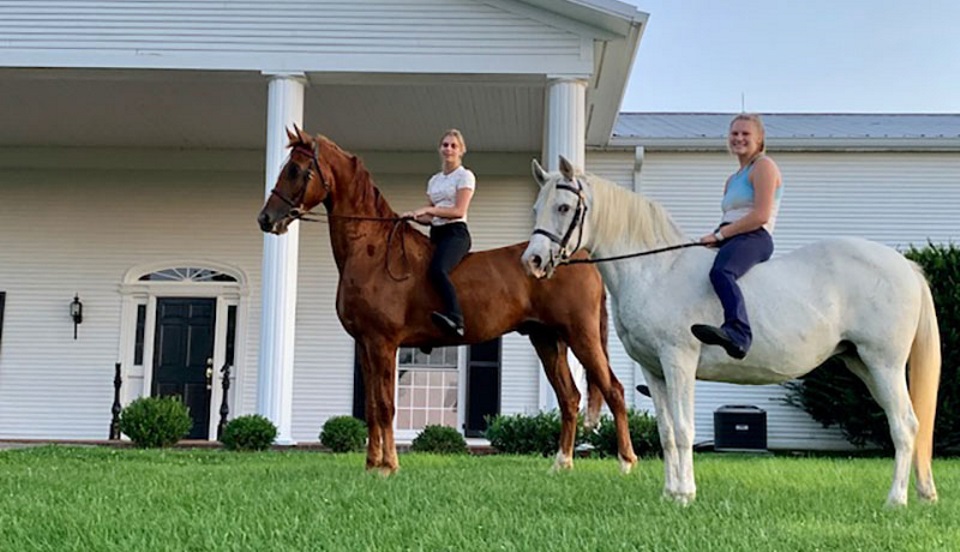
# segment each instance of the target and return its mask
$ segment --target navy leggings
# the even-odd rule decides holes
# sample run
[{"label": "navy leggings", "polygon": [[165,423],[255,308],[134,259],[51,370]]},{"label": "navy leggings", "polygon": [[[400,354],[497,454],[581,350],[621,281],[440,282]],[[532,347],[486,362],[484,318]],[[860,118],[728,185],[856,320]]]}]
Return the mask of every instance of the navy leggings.
[{"label": "navy leggings", "polygon": [[435,251],[429,266],[428,275],[435,288],[441,297],[447,315],[460,325],[463,321],[463,316],[455,289],[449,277],[450,272],[456,267],[468,252],[472,244],[471,237],[466,224],[462,222],[431,226],[430,239],[435,245]]},{"label": "navy leggings", "polygon": [[769,259],[773,252],[774,247],[772,237],[764,228],[734,236],[722,242],[709,275],[711,283],[724,309],[724,322],[722,327],[733,342],[747,351],[752,343],[752,334],[742,293],[736,281],[754,266]]}]

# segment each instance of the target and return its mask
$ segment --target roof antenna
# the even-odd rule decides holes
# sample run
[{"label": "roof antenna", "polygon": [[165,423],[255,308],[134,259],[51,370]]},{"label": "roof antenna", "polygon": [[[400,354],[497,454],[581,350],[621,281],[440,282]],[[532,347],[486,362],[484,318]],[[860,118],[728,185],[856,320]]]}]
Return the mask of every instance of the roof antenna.
[{"label": "roof antenna", "polygon": [[745,95],[743,91],[741,93],[741,113],[745,113]]}]

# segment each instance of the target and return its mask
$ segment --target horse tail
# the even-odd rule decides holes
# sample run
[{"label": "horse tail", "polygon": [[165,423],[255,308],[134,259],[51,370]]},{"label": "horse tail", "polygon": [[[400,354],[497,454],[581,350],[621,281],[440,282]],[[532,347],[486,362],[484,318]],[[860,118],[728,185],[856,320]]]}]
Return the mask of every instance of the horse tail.
[{"label": "horse tail", "polygon": [[936,413],[938,389],[941,370],[941,349],[939,329],[931,290],[929,284],[920,267],[915,263],[911,263],[921,288],[921,305],[920,318],[908,360],[909,372],[909,392],[919,424],[915,446],[915,465],[918,489],[922,495],[931,500],[936,500],[936,492],[933,483],[931,465],[933,450],[934,425]]}]

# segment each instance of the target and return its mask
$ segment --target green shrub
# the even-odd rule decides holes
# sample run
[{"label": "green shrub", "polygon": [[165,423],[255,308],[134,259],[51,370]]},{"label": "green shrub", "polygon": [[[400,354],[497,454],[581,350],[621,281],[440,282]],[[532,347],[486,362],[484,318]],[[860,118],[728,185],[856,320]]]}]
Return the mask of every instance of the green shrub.
[{"label": "green shrub", "polygon": [[363,450],[367,439],[367,427],[363,421],[351,416],[337,416],[327,420],[323,427],[319,437],[322,444],[334,452],[351,452]]},{"label": "green shrub", "polygon": [[[960,379],[957,374],[960,363],[960,250],[952,244],[948,246],[930,244],[921,249],[911,247],[904,255],[922,267],[930,284],[936,308],[941,340],[942,366],[934,440],[937,451],[960,446]],[[804,410],[825,427],[837,426],[851,443],[861,446],[869,444],[888,449],[892,448],[888,424],[884,413],[870,395],[865,385],[838,360],[831,359],[800,380],[784,384],[787,392],[784,402]]]},{"label": "green shrub", "polygon": [[235,418],[226,424],[220,439],[227,450],[248,451],[258,451],[268,449],[275,441],[277,434],[277,428],[269,419],[260,415],[248,415]]},{"label": "green shrub", "polygon": [[423,452],[443,454],[465,454],[468,452],[466,442],[463,436],[455,429],[449,426],[435,425],[427,425],[413,441],[411,446],[411,450],[417,452]]},{"label": "green shrub", "polygon": [[[529,416],[519,414],[511,415],[499,415],[487,418],[487,428],[484,435],[498,451],[511,454],[539,454],[545,456],[551,456],[558,451],[561,426],[561,417],[557,410],[546,412],[541,412],[535,415]],[[582,415],[578,419],[575,443],[582,443],[583,435]]]},{"label": "green shrub", "polygon": [[[640,457],[649,456],[657,456],[662,452],[656,418],[645,411],[630,409],[627,414],[630,438],[635,453]],[[618,446],[615,422],[611,416],[605,414],[601,418],[596,428],[586,436],[587,440],[601,456],[618,456]]]},{"label": "green shrub", "polygon": [[140,397],[132,402],[120,412],[119,429],[131,439],[136,446],[143,448],[154,448],[172,446],[189,432],[193,424],[188,410],[179,397]]}]

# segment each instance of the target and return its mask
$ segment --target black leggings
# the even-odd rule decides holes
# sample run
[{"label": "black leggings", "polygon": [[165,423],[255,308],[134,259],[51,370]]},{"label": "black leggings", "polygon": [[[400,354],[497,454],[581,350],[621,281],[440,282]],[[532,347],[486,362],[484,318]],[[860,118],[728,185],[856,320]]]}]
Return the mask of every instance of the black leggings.
[{"label": "black leggings", "polygon": [[431,226],[430,237],[436,248],[429,266],[428,275],[435,288],[441,297],[447,315],[460,325],[463,321],[463,316],[455,289],[449,277],[450,272],[454,269],[468,252],[472,244],[471,236],[466,224],[462,222]]}]

